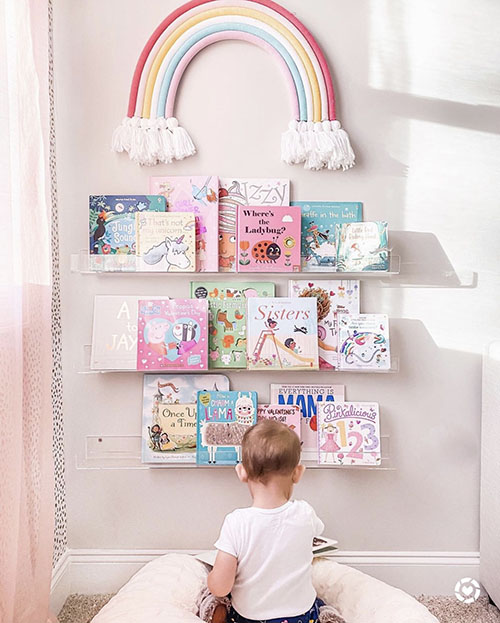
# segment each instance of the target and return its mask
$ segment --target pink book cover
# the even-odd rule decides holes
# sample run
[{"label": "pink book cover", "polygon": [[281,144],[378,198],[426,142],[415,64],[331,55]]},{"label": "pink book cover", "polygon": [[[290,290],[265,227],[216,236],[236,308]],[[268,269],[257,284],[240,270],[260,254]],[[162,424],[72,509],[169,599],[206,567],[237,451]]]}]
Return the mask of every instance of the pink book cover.
[{"label": "pink book cover", "polygon": [[170,299],[166,300],[150,299],[139,299],[138,307],[137,369],[152,371],[160,370],[179,371],[196,371],[208,369],[208,341],[207,337],[208,317],[208,304],[206,300],[196,299]]},{"label": "pink book cover", "polygon": [[219,184],[217,176],[152,176],[150,180],[150,193],[165,197],[168,211],[179,212],[194,212],[196,221],[196,270],[200,272],[218,272],[219,254],[218,219],[218,190]]},{"label": "pink book cover", "polygon": [[302,416],[299,407],[296,405],[270,404],[259,404],[257,410],[257,421],[260,421],[264,419],[271,419],[285,424],[296,433],[300,440],[301,438],[301,420]]},{"label": "pink book cover", "polygon": [[301,208],[297,206],[293,207],[287,206],[278,207],[238,206],[237,211],[237,272],[300,272],[300,267]]}]

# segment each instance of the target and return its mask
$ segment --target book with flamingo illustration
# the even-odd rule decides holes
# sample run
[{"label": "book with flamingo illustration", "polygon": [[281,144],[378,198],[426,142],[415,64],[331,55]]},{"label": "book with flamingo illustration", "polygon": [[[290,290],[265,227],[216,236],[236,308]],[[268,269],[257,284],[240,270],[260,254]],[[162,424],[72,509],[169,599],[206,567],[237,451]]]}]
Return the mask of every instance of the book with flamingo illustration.
[{"label": "book with flamingo illustration", "polygon": [[302,272],[318,272],[325,271],[329,272],[335,269],[337,259],[336,226],[340,224],[362,220],[362,202],[329,202],[315,201],[307,202],[301,201],[290,204],[302,207],[301,253],[302,267]]},{"label": "book with flamingo illustration", "polygon": [[224,272],[236,272],[236,212],[237,206],[289,206],[290,184],[288,179],[259,178],[219,178],[219,271]]},{"label": "book with flamingo illustration", "polygon": [[295,405],[265,404],[259,404],[257,410],[257,421],[265,419],[271,419],[285,424],[295,432],[301,440],[301,413],[299,407]]},{"label": "book with flamingo illustration", "polygon": [[137,370],[182,370],[189,371],[206,370],[208,366],[208,338],[207,334],[208,320],[208,306],[207,301],[192,299],[171,299],[167,300],[139,299],[138,304]]},{"label": "book with flamingo illustration", "polygon": [[379,412],[379,404],[370,402],[326,402],[318,405],[318,459],[320,464],[326,464],[350,466],[363,465],[379,465],[381,461],[381,450]]},{"label": "book with flamingo illustration", "polygon": [[218,176],[152,176],[150,180],[150,192],[163,196],[167,203],[167,210],[173,212],[194,212],[196,221],[196,253],[197,271],[206,272],[218,272],[219,245],[218,234]]},{"label": "book with flamingo illustration", "polygon": [[386,314],[338,314],[338,369],[343,370],[390,370],[391,364],[389,330],[389,320]]},{"label": "book with flamingo illustration", "polygon": [[193,212],[167,212],[163,213],[157,212],[136,213],[136,243],[137,269],[148,271],[183,272],[194,272],[196,267],[195,252],[195,217]]},{"label": "book with flamingo illustration", "polygon": [[384,221],[376,221],[374,222],[366,222],[346,223],[336,226],[337,246],[337,270],[341,272],[380,271],[389,271],[388,224]]},{"label": "book with flamingo illustration", "polygon": [[318,435],[317,418],[318,406],[324,403],[343,402],[345,398],[345,386],[334,384],[270,384],[270,403],[284,405],[297,405],[301,413],[301,424],[302,454],[303,460],[317,460]]},{"label": "book with flamingo illustration", "polygon": [[198,391],[224,391],[229,390],[229,380],[226,376],[218,374],[202,374],[176,375],[144,374],[143,386],[142,437],[142,463],[196,463],[196,404]]},{"label": "book with flamingo illustration", "polygon": [[249,369],[260,369],[311,370],[318,369],[317,310],[316,298],[272,298],[254,297],[248,299],[247,334],[247,360]]},{"label": "book with flamingo illustration", "polygon": [[237,272],[300,272],[300,246],[301,224],[301,207],[278,207],[238,206],[237,211]]},{"label": "book with flamingo illustration", "polygon": [[348,280],[314,280],[289,280],[289,295],[293,297],[316,297],[318,309],[318,330],[319,364],[320,369],[331,369],[338,366],[338,342],[337,313],[359,314],[360,305],[359,300],[360,282]]},{"label": "book with flamingo illustration", "polygon": [[209,318],[209,368],[217,369],[228,368],[247,368],[246,351],[247,299],[254,296],[266,297],[275,295],[275,284],[268,282],[191,282],[191,297],[208,300]]}]

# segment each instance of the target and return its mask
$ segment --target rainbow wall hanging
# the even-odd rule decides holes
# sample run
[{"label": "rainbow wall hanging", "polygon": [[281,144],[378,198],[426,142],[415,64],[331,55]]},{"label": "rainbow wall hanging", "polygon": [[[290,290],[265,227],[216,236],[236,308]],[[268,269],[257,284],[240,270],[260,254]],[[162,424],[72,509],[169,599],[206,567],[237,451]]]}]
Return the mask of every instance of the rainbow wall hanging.
[{"label": "rainbow wall hanging", "polygon": [[293,14],[271,0],[192,0],[177,9],[161,22],[149,39],[140,56],[133,76],[127,116],[113,134],[112,149],[118,152],[126,151],[132,160],[142,165],[152,165],[162,162],[168,163],[193,155],[196,149],[187,131],[180,126],[174,115],[176,93],[183,74],[193,57],[210,44],[223,40],[236,39],[256,44],[273,54],[281,65],[292,95],[293,117],[282,136],[280,157],[289,164],[303,163],[306,169],[346,169],[354,165],[355,157],[347,135],[336,118],[333,82],[326,60],[318,44],[310,32]]}]

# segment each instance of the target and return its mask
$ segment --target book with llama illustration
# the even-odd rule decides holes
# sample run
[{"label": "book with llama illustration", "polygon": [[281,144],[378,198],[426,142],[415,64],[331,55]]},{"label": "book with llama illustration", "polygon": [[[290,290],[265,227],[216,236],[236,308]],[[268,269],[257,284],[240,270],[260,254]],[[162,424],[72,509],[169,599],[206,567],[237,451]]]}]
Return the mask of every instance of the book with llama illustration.
[{"label": "book with llama illustration", "polygon": [[223,464],[233,465],[241,461],[241,442],[246,431],[257,422],[257,391],[199,391],[197,403],[197,463],[206,465]]},{"label": "book with llama illustration", "polygon": [[208,320],[208,305],[206,301],[194,299],[172,299],[166,300],[140,299],[138,303],[138,325],[137,370],[160,370],[189,371],[206,370],[208,366],[208,338],[207,334]]},{"label": "book with llama illustration", "polygon": [[266,404],[259,404],[257,410],[257,421],[268,419],[272,419],[285,424],[296,433],[300,440],[301,438],[301,412],[298,406],[294,405]]},{"label": "book with llama illustration", "polygon": [[360,304],[359,300],[360,282],[352,280],[289,280],[289,295],[293,297],[316,297],[318,309],[318,330],[319,364],[320,369],[331,369],[337,367],[338,359],[338,344],[337,313],[359,314]]},{"label": "book with llama illustration", "polygon": [[249,369],[260,369],[311,370],[318,369],[317,308],[316,298],[273,298],[253,297],[248,299],[247,316],[247,360]]},{"label": "book with llama illustration", "polygon": [[191,282],[191,297],[208,300],[209,318],[209,368],[217,369],[228,368],[247,368],[246,353],[247,298],[258,296],[262,297],[275,296],[275,284],[268,282]]},{"label": "book with llama illustration", "polygon": [[237,206],[289,206],[290,184],[289,179],[257,178],[219,178],[219,271],[224,272],[236,272],[236,212]]},{"label": "book with llama illustration", "polygon": [[301,224],[301,207],[278,207],[274,208],[251,206],[238,206],[237,211],[237,272],[300,272],[300,246]]},{"label": "book with llama illustration", "polygon": [[386,314],[338,314],[338,369],[343,370],[390,370],[391,364],[389,330],[389,320]]},{"label": "book with llama illustration", "polygon": [[325,402],[343,402],[345,398],[345,386],[336,384],[270,384],[270,402],[274,404],[287,405],[297,405],[301,412],[301,423],[302,455],[304,460],[317,460],[317,410],[319,405]]},{"label": "book with llama illustration", "polygon": [[356,221],[362,221],[362,202],[332,202],[314,201],[308,202],[300,201],[290,204],[296,206],[300,206],[302,211],[301,240],[301,259],[303,272],[318,272],[335,270],[337,258],[336,231],[336,225]]},{"label": "book with llama illustration", "polygon": [[167,203],[167,210],[173,212],[194,212],[196,221],[196,255],[197,271],[206,272],[218,272],[218,248],[219,244],[218,235],[218,193],[219,185],[217,176],[152,176],[150,180],[150,192],[163,196]]},{"label": "book with llama illustration", "polygon": [[385,221],[372,222],[345,223],[336,227],[337,235],[337,270],[341,272],[380,271],[389,271],[388,225]]},{"label": "book with llama illustration", "polygon": [[318,406],[318,460],[320,464],[326,464],[352,466],[361,465],[381,465],[381,448],[379,414],[379,404],[370,402],[325,402]]},{"label": "book with llama illustration", "polygon": [[195,251],[195,220],[194,213],[186,212],[168,212],[162,213],[144,212],[136,214],[136,242],[137,270],[150,271],[179,272],[194,272],[196,268]]},{"label": "book with llama illustration", "polygon": [[189,463],[196,463],[196,412],[197,392],[204,390],[229,390],[229,380],[226,376],[218,374],[161,375],[155,374],[144,374],[143,386],[142,437],[142,463],[170,463],[174,462]]},{"label": "book with llama illustration", "polygon": [[135,249],[136,241],[135,214],[145,212],[166,212],[166,198],[155,195],[89,195],[89,240],[90,268],[94,270],[127,270],[134,271],[136,267]]}]

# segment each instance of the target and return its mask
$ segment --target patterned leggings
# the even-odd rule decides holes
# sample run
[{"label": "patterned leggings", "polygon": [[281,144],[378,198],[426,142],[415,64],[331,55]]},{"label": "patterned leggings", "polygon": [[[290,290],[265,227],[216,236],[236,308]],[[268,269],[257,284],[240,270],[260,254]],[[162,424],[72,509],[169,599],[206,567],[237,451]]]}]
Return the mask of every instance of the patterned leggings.
[{"label": "patterned leggings", "polygon": [[251,620],[244,617],[239,614],[231,607],[229,613],[229,623],[317,623],[319,618],[319,608],[325,605],[323,601],[317,598],[309,611],[301,615],[290,617],[282,617],[258,621],[256,620]]}]

